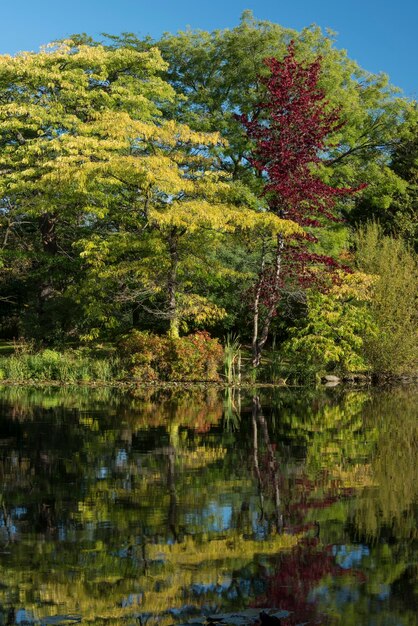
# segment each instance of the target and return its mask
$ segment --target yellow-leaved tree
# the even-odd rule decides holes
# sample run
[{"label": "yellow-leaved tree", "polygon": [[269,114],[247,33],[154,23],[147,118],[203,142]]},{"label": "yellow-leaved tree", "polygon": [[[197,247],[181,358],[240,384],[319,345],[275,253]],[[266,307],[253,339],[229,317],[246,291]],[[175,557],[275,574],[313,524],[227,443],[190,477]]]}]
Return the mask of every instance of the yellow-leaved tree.
[{"label": "yellow-leaved tree", "polygon": [[119,315],[143,310],[166,321],[172,336],[178,336],[180,324],[188,319],[207,324],[221,318],[226,312],[206,297],[201,285],[207,278],[228,269],[211,264],[211,253],[225,234],[240,230],[262,230],[273,236],[278,233],[291,234],[298,230],[294,224],[263,212],[253,196],[216,169],[209,148],[221,143],[220,135],[195,132],[186,126],[163,117],[160,110],[165,103],[176,98],[173,89],[158,76],[167,66],[156,49],[140,52],[125,48],[114,49],[68,41],[46,47],[39,52],[0,57],[0,119],[2,142],[0,195],[3,205],[4,247],[9,250],[9,263],[14,260],[10,245],[15,244],[31,268],[34,280],[31,286],[39,325],[43,333],[49,310],[56,322],[56,302],[60,301],[68,318],[67,303],[79,308],[79,322],[68,329],[91,338],[99,336],[102,328],[114,325]]}]

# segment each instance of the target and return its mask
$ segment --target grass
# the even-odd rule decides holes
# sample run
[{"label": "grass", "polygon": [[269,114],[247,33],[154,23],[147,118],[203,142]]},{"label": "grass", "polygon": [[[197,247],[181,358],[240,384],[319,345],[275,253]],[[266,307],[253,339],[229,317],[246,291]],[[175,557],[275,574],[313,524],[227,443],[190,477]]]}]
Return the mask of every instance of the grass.
[{"label": "grass", "polygon": [[68,383],[87,382],[108,382],[122,379],[125,373],[122,368],[119,359],[111,354],[97,356],[81,350],[67,350],[60,352],[48,349],[33,353],[17,349],[13,352],[5,353],[10,355],[4,357],[4,351],[0,351],[0,379],[21,382],[37,381],[35,382],[55,381]]},{"label": "grass", "polygon": [[241,345],[237,336],[228,334],[225,341],[224,348],[224,372],[225,378],[228,384],[240,384],[241,380]]},{"label": "grass", "polygon": [[15,350],[15,344],[11,341],[0,341],[0,356],[5,356],[13,354]]}]

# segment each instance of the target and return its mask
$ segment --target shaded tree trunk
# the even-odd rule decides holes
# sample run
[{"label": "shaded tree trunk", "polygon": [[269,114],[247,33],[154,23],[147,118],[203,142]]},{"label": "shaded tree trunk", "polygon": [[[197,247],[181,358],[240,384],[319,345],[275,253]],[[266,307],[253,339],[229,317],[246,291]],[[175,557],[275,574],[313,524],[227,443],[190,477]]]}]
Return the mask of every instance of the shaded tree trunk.
[{"label": "shaded tree trunk", "polygon": [[171,338],[179,338],[179,322],[177,300],[177,275],[179,259],[178,250],[178,232],[177,227],[173,227],[169,235],[168,244],[170,259],[170,265],[167,288],[168,288],[168,305],[169,327],[169,334]]},{"label": "shaded tree trunk", "polygon": [[267,340],[270,328],[280,297],[280,282],[282,271],[282,261],[284,246],[284,237],[280,233],[277,237],[274,266],[274,275],[272,281],[270,302],[263,320],[260,333],[260,301],[262,293],[262,287],[263,275],[265,268],[265,255],[264,251],[261,265],[260,278],[258,283],[254,300],[253,311],[253,328],[252,351],[252,364],[255,369],[260,365],[263,348]]},{"label": "shaded tree trunk", "polygon": [[58,244],[56,231],[56,227],[57,217],[54,213],[46,212],[39,219],[39,227],[41,235],[42,244],[44,252],[53,255],[58,252]]},{"label": "shaded tree trunk", "polygon": [[[58,242],[56,230],[57,217],[54,213],[46,212],[40,216],[38,221],[42,245],[44,253],[49,256],[55,256],[58,252]],[[46,302],[54,295],[54,288],[51,274],[49,271],[39,286],[38,304],[37,308],[40,327],[43,328],[42,333],[44,333],[46,328],[49,324],[46,318]]]}]

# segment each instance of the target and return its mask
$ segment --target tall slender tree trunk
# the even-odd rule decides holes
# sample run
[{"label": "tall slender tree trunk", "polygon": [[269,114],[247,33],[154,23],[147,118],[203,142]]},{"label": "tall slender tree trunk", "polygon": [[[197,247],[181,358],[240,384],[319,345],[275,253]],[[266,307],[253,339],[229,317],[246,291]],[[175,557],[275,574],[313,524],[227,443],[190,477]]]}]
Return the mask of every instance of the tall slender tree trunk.
[{"label": "tall slender tree trunk", "polygon": [[[58,251],[58,242],[56,228],[57,217],[54,213],[46,212],[40,216],[38,221],[43,250],[45,254],[51,257],[57,255]],[[37,309],[39,323],[44,332],[49,324],[45,314],[46,306],[46,302],[54,295],[54,288],[51,271],[49,272],[39,286]]]},{"label": "tall slender tree trunk", "polygon": [[58,244],[56,230],[56,224],[57,218],[54,213],[46,212],[39,217],[39,226],[42,242],[43,250],[47,253],[53,255],[58,252]]},{"label": "tall slender tree trunk", "polygon": [[284,244],[284,237],[280,233],[277,238],[275,257],[275,266],[273,279],[271,301],[263,320],[260,333],[260,327],[259,310],[262,286],[262,273],[265,267],[265,254],[263,250],[263,258],[261,268],[260,277],[255,296],[253,310],[253,329],[252,352],[253,357],[252,364],[256,369],[260,364],[263,349],[267,340],[272,320],[275,314],[280,295],[280,282],[282,270],[282,263]]},{"label": "tall slender tree trunk", "polygon": [[253,326],[252,349],[252,363],[253,367],[258,367],[260,360],[260,356],[258,346],[259,324],[259,319],[260,309],[259,311],[263,276],[265,268],[265,242],[263,242],[261,261],[260,265],[259,278],[254,298],[253,307]]},{"label": "tall slender tree trunk", "polygon": [[179,258],[178,253],[178,236],[177,227],[173,227],[169,235],[168,244],[170,259],[170,265],[167,289],[168,287],[168,305],[169,327],[169,336],[172,338],[179,338],[179,321],[177,301],[177,275]]},{"label": "tall slender tree trunk", "polygon": [[260,501],[260,505],[261,519],[265,518],[264,517],[264,499],[262,479],[259,464],[258,437],[257,419],[259,406],[259,401],[258,396],[254,396],[252,403],[252,415],[253,437],[253,459],[254,471],[257,478],[258,488],[258,493]]},{"label": "tall slender tree trunk", "polygon": [[278,477],[278,469],[272,444],[271,443],[266,420],[263,414],[260,402],[258,397],[256,397],[257,409],[258,409],[257,414],[258,419],[263,435],[264,441],[268,455],[268,461],[271,484],[273,491],[275,514],[275,518],[276,528],[279,533],[283,531],[283,518]]},{"label": "tall slender tree trunk", "polygon": [[176,475],[175,468],[176,456],[179,440],[179,425],[175,423],[171,425],[169,430],[170,440],[170,444],[168,450],[168,469],[167,484],[170,496],[169,500],[168,519],[168,525],[176,542],[178,541],[178,500],[176,488]]}]

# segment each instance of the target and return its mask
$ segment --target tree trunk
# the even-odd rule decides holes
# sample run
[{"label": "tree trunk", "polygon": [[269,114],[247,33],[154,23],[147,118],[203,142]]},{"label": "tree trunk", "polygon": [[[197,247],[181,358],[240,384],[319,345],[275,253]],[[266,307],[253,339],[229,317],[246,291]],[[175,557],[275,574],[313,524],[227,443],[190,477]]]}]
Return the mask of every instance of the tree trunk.
[{"label": "tree trunk", "polygon": [[54,213],[46,212],[39,219],[39,225],[44,252],[52,255],[58,253],[58,246],[56,230],[56,216]]},{"label": "tree trunk", "polygon": [[172,533],[176,543],[178,540],[178,500],[176,488],[176,474],[175,467],[178,445],[179,447],[179,424],[175,423],[172,423],[169,429],[168,465],[168,471],[167,484],[170,497],[169,501],[168,518],[168,526]]},{"label": "tree trunk", "polygon": [[261,520],[265,519],[264,518],[264,498],[262,480],[259,464],[258,442],[258,438],[257,419],[259,407],[259,401],[258,396],[254,396],[252,402],[252,415],[253,437],[253,461],[254,471],[257,478],[258,488],[258,493],[260,501],[260,508]]},{"label": "tree trunk", "polygon": [[177,301],[177,285],[178,255],[178,236],[177,227],[173,227],[168,238],[168,245],[170,257],[170,267],[168,279],[168,305],[169,327],[169,336],[172,338],[179,338],[179,323]]},{"label": "tree trunk", "polygon": [[255,401],[257,408],[257,417],[262,430],[264,440],[268,455],[268,462],[271,484],[273,491],[275,514],[275,521],[277,532],[281,533],[283,529],[283,517],[281,504],[280,491],[278,479],[278,470],[274,452],[270,439],[267,423],[262,411],[261,404],[258,397],[256,397]]},{"label": "tree trunk", "polygon": [[[57,216],[54,213],[46,212],[40,216],[39,221],[38,220],[43,250],[48,256],[55,256],[58,252],[58,243],[56,229]],[[45,314],[46,306],[46,302],[53,297],[55,290],[53,284],[52,275],[49,271],[39,286],[37,309],[40,327],[43,328],[42,334],[50,324]]]},{"label": "tree trunk", "polygon": [[[263,322],[261,333],[259,335],[259,305],[261,293],[261,280],[262,274],[260,274],[260,281],[258,285],[254,302],[253,335],[252,349],[253,357],[252,365],[255,369],[259,366],[261,359],[262,351],[267,340],[272,320],[275,314],[280,294],[280,282],[282,266],[282,260],[284,245],[284,238],[280,233],[277,237],[277,241],[275,259],[275,271],[273,281],[271,302],[269,306]],[[261,270],[264,271],[264,257]]]},{"label": "tree trunk", "polygon": [[260,299],[262,287],[262,281],[265,268],[265,246],[263,241],[262,255],[261,259],[259,276],[259,280],[257,286],[255,294],[253,306],[253,326],[252,349],[252,363],[253,367],[257,367],[259,365],[260,357],[258,346],[259,322],[259,311]]}]

